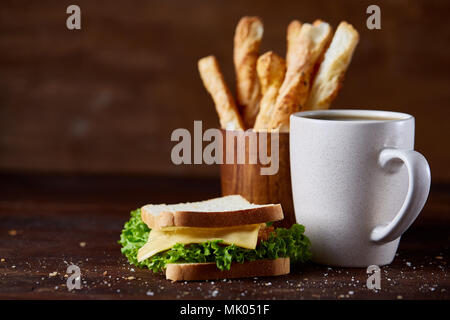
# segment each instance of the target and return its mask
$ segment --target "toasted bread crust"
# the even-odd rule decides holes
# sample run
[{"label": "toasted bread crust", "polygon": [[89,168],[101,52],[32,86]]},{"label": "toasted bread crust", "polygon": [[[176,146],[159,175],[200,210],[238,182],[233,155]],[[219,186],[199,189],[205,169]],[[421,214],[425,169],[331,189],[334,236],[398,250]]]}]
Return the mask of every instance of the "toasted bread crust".
[{"label": "toasted bread crust", "polygon": [[242,225],[255,224],[281,220],[284,218],[281,204],[276,204],[263,207],[224,212],[193,212],[189,211],[167,212],[162,212],[157,216],[155,216],[146,210],[145,206],[141,208],[141,220],[145,223],[152,229],[160,229],[166,227],[203,227],[207,228],[224,227],[228,227]]},{"label": "toasted bread crust", "polygon": [[222,270],[218,269],[215,263],[203,263],[181,264],[168,264],[166,268],[166,279],[174,281],[186,281],[209,280],[221,279],[240,278],[252,277],[277,276],[287,274],[290,272],[290,258],[279,258],[274,260],[258,260],[241,263],[232,263],[230,270]]}]

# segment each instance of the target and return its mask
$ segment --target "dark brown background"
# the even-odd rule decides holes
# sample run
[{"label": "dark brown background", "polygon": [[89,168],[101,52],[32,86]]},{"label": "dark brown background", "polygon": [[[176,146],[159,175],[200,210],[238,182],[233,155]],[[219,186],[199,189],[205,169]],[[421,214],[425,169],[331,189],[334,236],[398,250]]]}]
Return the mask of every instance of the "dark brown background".
[{"label": "dark brown background", "polygon": [[[430,162],[434,182],[450,182],[449,120],[450,114],[450,27],[448,20],[450,5],[448,1],[311,1],[208,1],[204,0],[176,1],[75,1],[82,9],[82,31],[68,31],[65,25],[66,7],[74,1],[2,1],[0,13],[0,171],[84,173],[132,173],[211,176],[218,174],[218,168],[207,166],[175,166],[170,163],[171,133],[177,127],[192,128],[194,119],[204,120],[204,127],[217,127],[218,121],[212,103],[203,88],[196,69],[196,61],[207,54],[217,55],[229,84],[233,89],[232,41],[235,25],[242,15],[258,15],[264,19],[265,29],[262,51],[272,49],[284,55],[286,26],[294,18],[307,22],[320,17],[335,26],[345,18],[361,32],[361,39],[339,98],[335,101],[334,108],[353,107],[395,110],[411,113],[416,116],[416,149],[424,153]],[[367,5],[379,3],[382,13],[382,30],[369,31],[365,26]]]}]

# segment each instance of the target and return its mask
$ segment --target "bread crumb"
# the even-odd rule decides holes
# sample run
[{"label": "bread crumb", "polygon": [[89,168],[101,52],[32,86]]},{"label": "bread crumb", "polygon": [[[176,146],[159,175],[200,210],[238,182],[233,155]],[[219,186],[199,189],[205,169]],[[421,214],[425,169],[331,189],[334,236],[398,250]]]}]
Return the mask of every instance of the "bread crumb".
[{"label": "bread crumb", "polygon": [[9,230],[8,233],[10,236],[14,236],[17,235],[17,231],[13,229],[11,230]]},{"label": "bread crumb", "polygon": [[81,242],[79,243],[80,247],[84,247],[83,248],[86,246],[86,242]]},{"label": "bread crumb", "polygon": [[444,258],[441,256],[436,256],[435,259],[441,260]]},{"label": "bread crumb", "polygon": [[49,273],[49,277],[51,277],[58,276],[56,275],[58,274],[56,270],[55,272]]},{"label": "bread crumb", "polygon": [[5,259],[3,258],[1,258],[0,262],[5,262]]},{"label": "bread crumb", "polygon": [[103,274],[103,276],[106,276],[107,275],[107,271],[104,271]]},{"label": "bread crumb", "polygon": [[132,276],[130,276],[125,279],[129,280],[133,280],[136,278]]},{"label": "bread crumb", "polygon": [[399,295],[398,294],[397,299],[403,299],[403,296]]}]

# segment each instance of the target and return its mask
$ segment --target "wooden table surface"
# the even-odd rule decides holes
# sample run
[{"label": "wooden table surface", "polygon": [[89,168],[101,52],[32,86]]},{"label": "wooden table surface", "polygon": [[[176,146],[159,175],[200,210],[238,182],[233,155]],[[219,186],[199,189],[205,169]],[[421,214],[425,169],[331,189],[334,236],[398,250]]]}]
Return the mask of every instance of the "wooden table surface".
[{"label": "wooden table surface", "polygon": [[[220,181],[213,179],[187,179],[155,177],[29,175],[3,174],[0,179],[0,298],[9,299],[242,299],[450,299],[449,251],[450,235],[450,186],[433,186],[429,200],[422,214],[402,239],[396,258],[392,264],[381,268],[381,289],[376,292],[366,289],[366,269],[327,267],[310,263],[293,269],[290,275],[266,278],[184,283],[172,283],[146,270],[131,267],[120,253],[120,247],[117,243],[123,224],[128,218],[130,210],[150,202],[174,202],[199,200],[220,195]],[[69,291],[66,286],[66,269],[71,263],[81,268],[82,289]]]}]

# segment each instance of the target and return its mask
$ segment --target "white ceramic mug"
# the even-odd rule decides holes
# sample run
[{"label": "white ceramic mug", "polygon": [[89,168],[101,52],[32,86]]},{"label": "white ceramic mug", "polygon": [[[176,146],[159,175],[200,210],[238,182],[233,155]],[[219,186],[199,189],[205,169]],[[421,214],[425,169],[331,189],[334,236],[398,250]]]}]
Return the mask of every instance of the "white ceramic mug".
[{"label": "white ceramic mug", "polygon": [[[313,262],[336,266],[359,267],[390,264],[394,258],[401,236],[418,216],[424,205],[428,196],[431,179],[430,168],[425,158],[414,150],[414,117],[405,113],[363,110],[324,110],[300,112],[290,116],[290,158],[292,187],[296,220],[306,227],[306,234],[312,242]],[[329,117],[341,119],[330,121]]]}]

